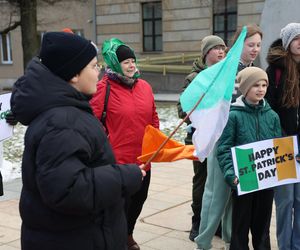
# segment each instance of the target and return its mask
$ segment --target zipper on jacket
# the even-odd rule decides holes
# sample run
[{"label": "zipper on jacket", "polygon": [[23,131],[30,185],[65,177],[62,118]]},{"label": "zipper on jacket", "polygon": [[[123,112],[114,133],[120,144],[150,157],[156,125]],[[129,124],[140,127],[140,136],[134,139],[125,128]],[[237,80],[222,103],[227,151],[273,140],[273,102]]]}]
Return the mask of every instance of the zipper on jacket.
[{"label": "zipper on jacket", "polygon": [[260,140],[260,136],[259,121],[259,113],[257,109],[255,110],[256,122],[256,135],[258,142]]}]

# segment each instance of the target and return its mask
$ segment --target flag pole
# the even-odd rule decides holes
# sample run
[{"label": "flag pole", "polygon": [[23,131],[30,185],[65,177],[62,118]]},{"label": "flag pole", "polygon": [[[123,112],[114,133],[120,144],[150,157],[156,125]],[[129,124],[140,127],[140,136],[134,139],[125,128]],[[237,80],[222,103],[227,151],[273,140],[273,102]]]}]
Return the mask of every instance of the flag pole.
[{"label": "flag pole", "polygon": [[[147,166],[158,154],[168,141],[177,131],[181,125],[185,122],[200,103],[205,95],[215,82],[217,78],[224,71],[222,71],[225,66],[225,62],[224,64],[223,62],[222,67],[212,81],[212,82],[209,86],[206,92],[202,94],[201,98],[200,98],[192,109],[181,122],[174,130],[165,140],[159,147],[156,152],[152,155],[144,165]],[[228,57],[229,58],[231,59],[230,63],[235,65],[236,62],[236,68],[234,74],[235,75],[236,74],[236,70],[238,66],[238,61],[241,55],[244,42],[247,32],[247,28],[248,27],[244,26],[237,40],[234,45],[230,50],[226,57],[226,62]],[[231,73],[233,69],[231,66]],[[230,78],[231,77],[227,76],[229,80]],[[235,54],[237,56],[232,56]],[[227,64],[229,63],[228,61]]]},{"label": "flag pole", "polygon": [[193,108],[188,113],[184,118],[170,134],[163,142],[158,148],[154,154],[150,157],[144,165],[144,168],[154,159],[165,145],[169,140],[178,130],[183,123],[189,118],[192,113],[197,107],[200,103],[204,97],[206,93],[203,93],[201,97],[197,102]]}]

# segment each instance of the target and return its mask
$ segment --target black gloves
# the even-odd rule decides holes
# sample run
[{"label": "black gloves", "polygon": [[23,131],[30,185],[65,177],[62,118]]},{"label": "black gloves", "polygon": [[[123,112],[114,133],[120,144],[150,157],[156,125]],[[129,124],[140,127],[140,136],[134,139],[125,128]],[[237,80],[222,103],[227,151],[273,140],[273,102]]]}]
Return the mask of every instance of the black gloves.
[{"label": "black gloves", "polygon": [[18,122],[16,119],[15,115],[14,115],[11,111],[7,113],[5,117],[7,123],[13,126],[17,124]]}]

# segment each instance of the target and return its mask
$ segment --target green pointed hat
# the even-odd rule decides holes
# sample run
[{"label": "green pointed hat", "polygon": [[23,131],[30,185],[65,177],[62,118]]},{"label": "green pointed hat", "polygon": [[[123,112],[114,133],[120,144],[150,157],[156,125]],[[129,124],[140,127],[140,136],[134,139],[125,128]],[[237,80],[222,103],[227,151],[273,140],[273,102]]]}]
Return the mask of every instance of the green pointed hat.
[{"label": "green pointed hat", "polygon": [[134,51],[127,45],[123,42],[117,38],[112,38],[108,40],[106,40],[104,41],[102,47],[102,55],[106,64],[110,68],[115,72],[120,73],[118,74],[124,75],[122,71],[121,66],[118,59],[116,52],[118,48],[122,45],[126,46],[132,50],[132,51],[134,55]]}]

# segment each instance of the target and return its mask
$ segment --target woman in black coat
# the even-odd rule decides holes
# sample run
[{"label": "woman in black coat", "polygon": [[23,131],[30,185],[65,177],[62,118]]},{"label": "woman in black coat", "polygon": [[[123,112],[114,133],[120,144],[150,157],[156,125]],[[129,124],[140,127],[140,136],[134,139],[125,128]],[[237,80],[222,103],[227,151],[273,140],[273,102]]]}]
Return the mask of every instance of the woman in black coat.
[{"label": "woman in black coat", "polygon": [[44,35],[39,58],[34,58],[29,64],[24,75],[18,79],[14,86],[11,101],[12,112],[21,123],[28,126],[25,137],[25,146],[22,165],[22,173],[23,185],[20,201],[20,214],[22,218],[21,243],[23,250],[127,250],[127,226],[124,211],[124,200],[126,196],[134,193],[139,189],[144,172],[136,165],[118,166],[115,162],[114,156],[101,124],[94,116],[88,102],[89,96],[96,92],[96,85],[99,73],[96,56],[97,52],[96,47],[89,41],[77,35],[60,32],[49,32]]},{"label": "woman in black coat", "polygon": [[[272,108],[279,116],[283,133],[285,136],[297,135],[299,141],[300,129],[300,42],[300,23],[290,23],[281,30],[280,38],[273,42],[269,49],[267,59],[269,65],[267,70],[269,81],[269,85],[266,97]],[[276,208],[276,229],[278,248],[281,250],[300,250],[300,183],[292,183],[290,184],[282,185],[274,188],[274,196]],[[287,170],[285,178],[296,178],[292,175],[289,175]]]}]

